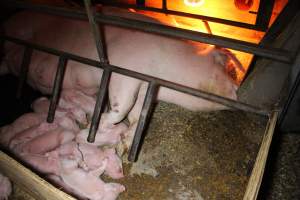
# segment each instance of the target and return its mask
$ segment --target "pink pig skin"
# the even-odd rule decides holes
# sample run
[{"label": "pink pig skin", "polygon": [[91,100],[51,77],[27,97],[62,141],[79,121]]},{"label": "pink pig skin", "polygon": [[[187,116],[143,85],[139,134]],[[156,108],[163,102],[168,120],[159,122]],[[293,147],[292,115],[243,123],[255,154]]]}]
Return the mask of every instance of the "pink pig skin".
[{"label": "pink pig skin", "polygon": [[[67,102],[62,99],[61,99],[59,104],[56,109],[55,116],[57,116],[61,117],[65,115],[69,115],[71,118],[75,119],[79,122],[83,124],[87,124],[87,121],[86,114],[83,109],[75,105],[70,102]],[[31,106],[35,113],[48,113],[49,109],[50,102],[47,98],[43,97],[37,99],[33,102]]]},{"label": "pink pig skin", "polygon": [[37,154],[27,154],[29,153],[22,154],[19,156],[21,160],[22,160],[27,163],[34,169],[42,173],[49,174],[54,174],[58,175],[60,172],[60,166],[59,159],[59,155],[55,151],[45,155]]},{"label": "pink pig skin", "polygon": [[0,144],[4,146],[8,146],[12,138],[13,138],[19,133],[31,127],[35,126],[39,124],[43,121],[45,120],[46,116],[45,114],[31,113],[27,113],[23,115],[22,115],[11,124],[0,128]]},{"label": "pink pig skin", "polygon": [[115,149],[112,148],[103,150],[100,149],[95,146],[88,144],[79,144],[79,149],[83,156],[84,165],[85,164],[89,171],[95,170],[100,167],[103,163],[106,158],[107,160],[107,164],[105,168],[104,173],[112,178],[117,179],[122,178],[124,177],[122,165],[122,161],[116,153]]},{"label": "pink pig skin", "polygon": [[14,150],[16,152],[23,153],[38,154],[42,154],[47,152],[53,150],[63,144],[73,140],[75,138],[75,134],[71,131],[67,131],[61,128],[58,128],[51,131],[49,131],[43,134],[38,136],[27,142],[22,145],[18,145]]},{"label": "pink pig skin", "polygon": [[[127,125],[125,123],[121,122],[121,123],[114,125],[110,128],[102,129],[98,129],[95,139],[95,141],[94,143],[90,143],[88,144],[99,146],[103,146],[107,145],[110,146],[118,144],[121,140],[124,135],[128,129]],[[87,138],[89,131],[89,129],[84,129],[80,131],[76,137],[76,142],[81,143],[87,143]]]},{"label": "pink pig skin", "polygon": [[0,173],[0,200],[6,200],[10,199],[8,198],[9,196],[12,192],[12,186],[10,180],[5,176]]},{"label": "pink pig skin", "polygon": [[92,200],[115,200],[119,194],[125,190],[124,186],[116,183],[104,183],[98,176],[103,173],[106,163],[102,166],[95,170],[96,171],[87,172],[82,169],[78,168],[76,161],[68,159],[61,159],[61,177],[65,184],[69,187],[73,189],[76,193],[80,195],[88,198]]}]

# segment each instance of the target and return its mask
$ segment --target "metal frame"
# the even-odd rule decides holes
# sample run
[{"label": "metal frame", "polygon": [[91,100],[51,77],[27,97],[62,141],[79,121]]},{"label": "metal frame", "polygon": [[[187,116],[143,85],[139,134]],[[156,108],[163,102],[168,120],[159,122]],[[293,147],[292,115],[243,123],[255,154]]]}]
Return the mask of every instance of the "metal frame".
[{"label": "metal frame", "polygon": [[119,3],[115,1],[107,0],[100,0],[96,1],[104,5],[114,6],[118,7],[127,8],[133,8],[133,9],[149,11],[167,14],[175,15],[179,16],[192,18],[196,19],[200,19],[206,21],[223,24],[233,26],[261,31],[265,31],[268,29],[269,21],[271,17],[274,4],[275,0],[260,0],[260,2],[255,23],[256,24],[252,24],[235,21],[212,17],[201,15],[188,13],[179,11],[169,10],[167,7],[167,0],[161,0],[162,2],[162,6],[161,8],[149,7],[145,6],[145,0],[137,0],[135,4]]},{"label": "metal frame", "polygon": [[[16,6],[23,8],[28,8],[35,11],[61,15],[68,17],[89,20],[96,44],[100,62],[98,61],[78,56],[62,51],[27,42],[22,40],[3,35],[0,38],[1,39],[19,44],[24,46],[31,50],[36,50],[46,52],[55,55],[59,57],[59,62],[53,89],[52,97],[47,120],[50,122],[53,121],[56,107],[64,74],[66,64],[68,60],[73,60],[81,63],[100,68],[104,70],[99,91],[97,96],[97,100],[93,117],[90,133],[88,137],[88,142],[93,142],[100,118],[104,100],[106,95],[111,72],[118,73],[145,81],[149,83],[144,103],[128,159],[132,161],[136,160],[138,149],[140,144],[141,136],[149,119],[151,108],[155,99],[158,88],[162,86],[198,97],[236,109],[261,115],[269,116],[272,111],[262,108],[258,108],[254,106],[203,91],[184,86],[179,84],[150,76],[108,64],[102,44],[101,39],[102,37],[97,26],[96,21],[101,23],[133,28],[150,32],[203,42],[244,51],[250,53],[282,62],[286,62],[290,63],[293,61],[294,53],[279,49],[265,47],[245,42],[204,34],[199,34],[198,32],[188,31],[176,28],[170,27],[117,17],[98,14],[93,13],[90,6],[91,4],[90,0],[85,0],[87,14],[81,11],[74,11],[67,9],[57,8],[46,6],[40,6],[25,4],[21,2],[16,2]],[[31,58],[24,55],[23,63],[30,62],[25,60]],[[20,82],[25,82],[23,76],[20,76]],[[22,68],[25,68],[26,64],[22,64]],[[22,72],[26,73],[26,70],[21,69]]]}]

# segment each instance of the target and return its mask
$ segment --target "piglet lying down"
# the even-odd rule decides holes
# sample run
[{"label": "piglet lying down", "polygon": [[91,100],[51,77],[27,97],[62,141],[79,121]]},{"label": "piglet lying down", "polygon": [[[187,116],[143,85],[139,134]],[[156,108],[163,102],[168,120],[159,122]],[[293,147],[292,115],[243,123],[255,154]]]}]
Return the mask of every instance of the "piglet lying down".
[{"label": "piglet lying down", "polygon": [[75,195],[93,200],[112,200],[116,199],[120,192],[125,190],[124,186],[116,183],[104,183],[99,176],[104,173],[106,175],[114,179],[124,178],[123,174],[122,163],[113,146],[118,144],[121,140],[121,135],[127,130],[127,126],[122,123],[115,126],[115,129],[111,129],[106,133],[97,133],[101,136],[96,145],[87,144],[86,139],[78,143],[74,141],[76,137],[81,131],[78,124],[87,123],[88,121],[87,117],[91,114],[92,109],[95,105],[95,101],[93,97],[89,97],[80,92],[72,90],[62,92],[61,98],[57,108],[56,116],[54,122],[50,124],[45,121],[50,101],[43,97],[33,102],[32,107],[35,112],[26,114],[20,117],[11,124],[1,128],[0,144],[4,147],[8,148],[14,152],[18,157],[29,165],[34,169],[48,176],[57,183]]}]

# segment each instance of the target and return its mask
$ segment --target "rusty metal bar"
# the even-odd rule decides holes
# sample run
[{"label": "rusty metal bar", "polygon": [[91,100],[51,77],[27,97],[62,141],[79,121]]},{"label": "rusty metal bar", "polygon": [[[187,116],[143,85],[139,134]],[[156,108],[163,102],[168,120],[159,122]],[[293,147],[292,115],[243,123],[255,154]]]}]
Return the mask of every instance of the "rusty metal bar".
[{"label": "rusty metal bar", "polygon": [[[268,47],[251,43],[228,38],[198,32],[194,31],[188,30],[157,24],[130,19],[128,19],[121,17],[105,15],[98,13],[96,16],[96,21],[101,23],[130,28],[163,35],[190,40],[196,41],[232,49],[249,53],[282,62],[291,63],[296,53],[285,50],[276,48]],[[57,15],[84,20],[86,20],[87,16],[84,12],[76,10],[62,8],[58,8],[51,6],[33,5],[29,5],[25,3],[16,2],[17,6],[21,8],[26,8],[34,11]]]},{"label": "rusty metal bar", "polygon": [[262,108],[260,108],[244,103],[230,99],[200,90],[195,89],[185,86],[172,82],[161,79],[133,71],[108,64],[102,63],[98,61],[86,58],[72,54],[62,51],[51,48],[45,47],[15,38],[10,37],[6,36],[1,36],[7,40],[18,44],[23,45],[58,56],[64,55],[68,59],[76,61],[81,63],[99,68],[105,69],[109,69],[113,72],[139,79],[145,81],[149,82],[154,81],[159,85],[165,87],[185,93],[198,97],[203,98],[210,101],[224,105],[234,109],[243,110],[243,111],[255,113],[261,115],[269,115],[270,111]]},{"label": "rusty metal bar", "polygon": [[23,87],[26,80],[27,75],[30,63],[31,58],[33,51],[34,50],[30,47],[26,47],[24,51],[23,58],[20,71],[19,78],[18,86],[16,96],[17,99],[20,99],[22,94]]},{"label": "rusty metal bar", "polygon": [[[97,97],[97,101],[95,107],[92,119],[92,121],[87,140],[89,142],[94,142],[98,128],[99,121],[101,117],[103,111],[104,101],[107,95],[108,87],[109,82],[111,74],[111,70],[107,69],[105,69],[102,76],[100,86]],[[90,0],[84,0],[84,5],[85,3],[86,10],[90,25],[94,38],[98,55],[100,60],[100,62],[108,64],[108,61],[106,56],[105,47],[105,43],[104,34],[101,30],[101,24],[100,27],[99,27],[95,19],[95,14],[92,9]]]},{"label": "rusty metal bar", "polygon": [[104,106],[105,97],[107,96],[108,87],[111,74],[111,70],[109,69],[105,69],[103,72],[99,90],[98,91],[96,104],[95,106],[90,129],[89,132],[89,134],[87,140],[88,142],[92,143],[95,141],[96,133],[98,129],[98,127],[102,112],[103,112]]},{"label": "rusty metal bar", "polygon": [[48,123],[52,123],[54,120],[56,108],[59,99],[61,87],[63,83],[64,76],[65,70],[67,63],[68,60],[67,57],[62,54],[59,58],[58,67],[56,73],[55,79],[52,92],[52,97],[50,103],[47,120]]},{"label": "rusty metal bar", "polygon": [[152,112],[153,105],[156,98],[159,87],[159,86],[155,81],[151,81],[153,82],[148,83],[148,86],[142,109],[137,126],[132,144],[129,152],[128,159],[128,160],[133,162],[136,161],[137,155],[139,150],[141,138],[144,131],[146,127],[149,122]]}]

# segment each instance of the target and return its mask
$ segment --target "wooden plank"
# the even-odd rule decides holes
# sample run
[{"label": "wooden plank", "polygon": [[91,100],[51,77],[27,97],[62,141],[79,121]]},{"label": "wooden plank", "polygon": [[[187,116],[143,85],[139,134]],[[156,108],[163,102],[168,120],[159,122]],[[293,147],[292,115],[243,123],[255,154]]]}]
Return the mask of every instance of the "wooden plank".
[{"label": "wooden plank", "polygon": [[262,179],[264,172],[268,154],[272,139],[274,132],[274,131],[278,116],[278,111],[274,111],[271,115],[268,122],[262,142],[253,168],[252,171],[244,196],[243,200],[256,200],[261,185]]},{"label": "wooden plank", "polygon": [[74,200],[76,199],[56,188],[33,172],[0,150],[0,171],[8,177],[13,183],[18,185],[19,187],[27,192],[35,198],[39,200],[55,199],[56,200]]}]

